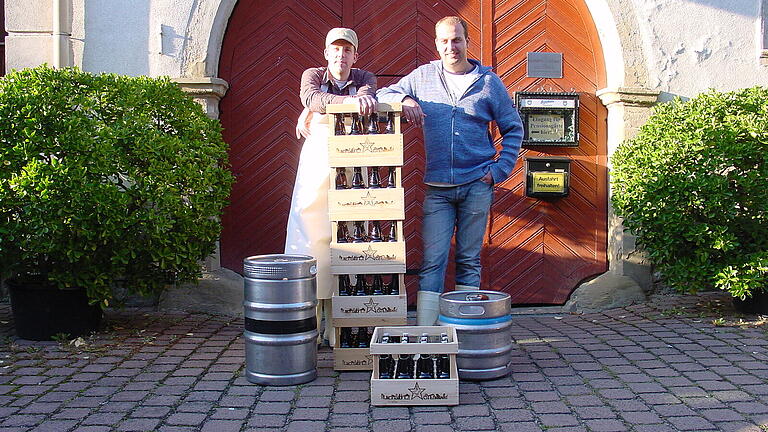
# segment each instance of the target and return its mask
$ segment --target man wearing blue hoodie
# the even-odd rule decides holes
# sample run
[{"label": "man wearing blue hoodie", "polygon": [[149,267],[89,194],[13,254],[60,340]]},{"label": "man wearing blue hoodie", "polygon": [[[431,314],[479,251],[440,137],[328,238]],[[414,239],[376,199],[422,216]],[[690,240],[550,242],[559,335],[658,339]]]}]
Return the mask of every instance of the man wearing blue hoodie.
[{"label": "man wearing blue hoodie", "polygon": [[[426,158],[425,182],[428,186],[423,205],[423,259],[420,271],[420,288],[417,301],[418,325],[433,325],[437,318],[440,293],[444,290],[445,276],[451,241],[455,231],[456,239],[455,262],[456,266],[455,289],[480,289],[480,254],[493,196],[493,185],[506,179],[515,165],[523,135],[520,117],[502,81],[491,69],[467,57],[467,23],[458,17],[445,17],[436,23],[436,47],[441,59],[419,67],[396,83],[377,92],[378,102],[403,102],[403,115],[417,127],[423,127]],[[497,154],[489,129],[490,121],[495,121],[503,138],[501,151]]]}]

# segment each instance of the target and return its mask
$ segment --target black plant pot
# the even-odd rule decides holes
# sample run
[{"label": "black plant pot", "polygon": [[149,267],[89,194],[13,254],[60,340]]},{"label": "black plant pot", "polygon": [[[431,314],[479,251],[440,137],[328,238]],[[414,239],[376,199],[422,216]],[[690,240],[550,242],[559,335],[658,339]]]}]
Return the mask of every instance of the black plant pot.
[{"label": "black plant pot", "polygon": [[70,289],[59,289],[45,282],[8,279],[6,282],[9,288],[13,316],[15,323],[16,334],[23,339],[40,341],[45,340],[51,340],[56,334],[66,334],[73,338],[90,333],[98,328],[102,317],[102,311],[100,305],[89,305],[86,290],[82,288]]},{"label": "black plant pot", "polygon": [[735,309],[740,312],[748,314],[755,314],[768,315],[768,291],[762,290],[757,292],[753,292],[752,296],[748,297],[744,300],[734,297],[733,302]]}]

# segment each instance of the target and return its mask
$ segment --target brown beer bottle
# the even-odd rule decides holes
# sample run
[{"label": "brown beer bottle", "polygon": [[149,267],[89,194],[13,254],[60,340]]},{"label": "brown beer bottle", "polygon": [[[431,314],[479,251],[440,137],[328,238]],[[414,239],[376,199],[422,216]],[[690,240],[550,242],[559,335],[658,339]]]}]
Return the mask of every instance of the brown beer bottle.
[{"label": "brown beer bottle", "polygon": [[370,233],[369,238],[371,242],[382,242],[383,240],[381,232],[381,228],[380,223],[379,221],[372,221],[371,224]]},{"label": "brown beer bottle", "polygon": [[[396,377],[398,379],[413,379],[414,375],[414,360],[412,355],[408,354],[399,354],[397,362]],[[401,343],[408,343],[408,334],[403,332]]]},{"label": "brown beer bottle", "polygon": [[387,122],[386,124],[384,133],[387,134],[394,134],[395,132],[395,115],[392,111],[387,114]]},{"label": "brown beer bottle", "polygon": [[390,225],[389,234],[387,240],[389,242],[395,242],[397,241],[397,237],[396,233],[397,231],[396,221],[390,221]]},{"label": "brown beer bottle", "polygon": [[351,295],[350,291],[351,285],[350,279],[348,274],[339,275],[339,296],[349,296]]},{"label": "brown beer bottle", "polygon": [[395,179],[395,172],[396,168],[394,167],[389,167],[389,170],[387,178],[387,188],[396,188]]},{"label": "brown beer bottle", "polygon": [[361,122],[359,114],[355,113],[353,114],[352,115],[352,122],[350,131],[349,135],[359,135],[363,134]]},{"label": "brown beer bottle", "polygon": [[379,172],[379,167],[378,166],[374,167],[369,167],[370,172],[369,177],[368,188],[376,189],[381,188],[381,180]]},{"label": "brown beer bottle", "polygon": [[346,131],[344,121],[344,114],[334,114],[335,121],[334,132],[335,135],[346,135]]},{"label": "brown beer bottle", "polygon": [[366,284],[364,275],[360,274],[356,275],[356,282],[354,295],[357,296],[364,296],[368,294],[367,288],[367,284]]},{"label": "brown beer bottle", "polygon": [[[383,354],[379,356],[379,379],[391,379],[394,377],[394,373],[395,361],[392,355],[387,354]],[[381,344],[389,344],[389,333],[384,333],[381,340]]]},{"label": "brown beer bottle", "polygon": [[[419,354],[419,358],[416,365],[416,377],[420,379],[431,379],[435,378],[435,371],[433,359],[431,355],[427,354]],[[420,343],[424,344],[428,343],[428,337],[427,333],[422,333],[420,340]]]},{"label": "brown beer bottle", "polygon": [[[437,361],[437,378],[442,379],[446,379],[450,378],[450,358],[448,354],[439,354]],[[449,343],[448,337],[446,333],[441,333],[441,343]]]},{"label": "brown beer bottle", "polygon": [[379,132],[379,125],[378,114],[374,113],[369,116],[368,128],[367,129],[367,134],[378,134]]},{"label": "brown beer bottle", "polygon": [[390,281],[387,288],[388,290],[388,295],[399,295],[399,278],[397,274],[392,274],[391,277]]},{"label": "brown beer bottle", "polygon": [[336,168],[335,187],[337,190],[344,189],[348,189],[347,180],[345,169],[346,168]]},{"label": "brown beer bottle", "polygon": [[361,167],[354,167],[353,170],[354,171],[352,181],[352,189],[364,189],[365,185],[364,180],[362,174]]},{"label": "brown beer bottle", "polygon": [[339,344],[340,348],[351,348],[351,329],[345,327],[340,329],[340,337]]},{"label": "brown beer bottle", "polygon": [[354,223],[354,228],[352,240],[353,243],[361,243],[365,242],[365,236],[364,232],[365,230],[362,221],[357,221],[355,222]]},{"label": "brown beer bottle", "polygon": [[384,284],[382,276],[379,274],[375,274],[373,277],[373,281],[371,290],[372,295],[383,295],[384,293]]},{"label": "brown beer bottle", "polygon": [[341,222],[341,221],[336,224],[338,224],[337,231],[337,243],[348,243],[349,241],[349,231],[346,222]]},{"label": "brown beer bottle", "polygon": [[359,348],[368,348],[370,339],[368,332],[368,327],[358,327],[356,345]]}]

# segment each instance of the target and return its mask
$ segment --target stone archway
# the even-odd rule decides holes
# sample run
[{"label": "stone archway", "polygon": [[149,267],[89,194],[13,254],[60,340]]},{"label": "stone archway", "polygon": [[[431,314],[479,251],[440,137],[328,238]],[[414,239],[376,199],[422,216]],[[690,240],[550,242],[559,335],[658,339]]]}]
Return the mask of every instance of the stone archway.
[{"label": "stone archway", "polygon": [[[601,100],[608,108],[608,158],[617,144],[648,116],[648,108],[656,99],[655,93],[644,89],[647,79],[645,56],[634,30],[637,26],[631,13],[631,4],[626,0],[585,0],[603,47],[602,55],[606,58],[620,58],[619,63],[606,63],[606,87],[597,92]],[[185,49],[183,73],[190,82],[201,81],[204,87],[209,83],[213,86],[222,86],[221,81],[213,81],[212,77],[218,77],[222,41],[237,0],[223,0],[219,2],[196,4],[201,13],[189,26],[187,34],[192,43]],[[609,208],[609,218],[612,228],[608,237],[610,272],[622,275],[629,273],[623,264],[632,261],[625,258],[633,252],[628,247],[633,242],[621,230]],[[210,99],[215,105],[217,97]],[[483,0],[483,6],[490,2]],[[617,57],[618,48],[621,55]],[[641,281],[645,276],[639,275]]]}]

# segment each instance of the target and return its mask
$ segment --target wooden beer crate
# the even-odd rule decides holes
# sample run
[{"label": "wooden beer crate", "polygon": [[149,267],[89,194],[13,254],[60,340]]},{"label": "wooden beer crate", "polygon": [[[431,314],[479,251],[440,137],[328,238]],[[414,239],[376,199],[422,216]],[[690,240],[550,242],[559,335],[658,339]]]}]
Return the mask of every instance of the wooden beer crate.
[{"label": "wooden beer crate", "polygon": [[370,353],[370,348],[340,348],[341,338],[341,327],[370,327],[371,325],[368,321],[360,322],[351,321],[349,322],[335,322],[339,320],[334,320],[335,329],[336,343],[333,349],[334,361],[334,370],[372,370],[373,366],[373,357]]},{"label": "wooden beer crate", "polygon": [[[377,406],[399,406],[432,405],[447,406],[459,404],[459,386],[458,371],[456,363],[456,354],[458,350],[458,343],[455,328],[446,326],[404,326],[400,327],[377,327],[374,331],[370,348],[370,352],[373,357],[373,368],[371,382],[371,404]],[[450,361],[450,379],[379,379],[379,357],[383,354],[397,356],[401,354],[448,354]],[[413,342],[409,343],[379,343],[384,333],[397,337],[402,337],[403,333],[408,333],[411,338],[418,341],[422,333],[428,333],[433,339],[443,333],[447,333],[449,343],[432,342],[424,343]]]},{"label": "wooden beer crate", "polygon": [[[398,295],[359,295],[339,296],[338,280],[339,276],[334,277],[336,289],[335,293],[332,297],[332,316],[335,326],[337,321],[343,323],[348,320],[363,321],[377,325],[404,325],[407,317],[407,298],[404,285],[403,275],[395,275],[398,279]],[[381,321],[382,318],[393,319],[386,322]]]},{"label": "wooden beer crate", "polygon": [[[362,189],[329,189],[328,194],[329,217],[330,221],[343,221],[368,220],[374,217],[378,220],[401,220],[405,219],[404,189],[400,187],[394,188]],[[401,176],[401,168],[397,167],[396,176]]]},{"label": "wooden beer crate", "polygon": [[[328,146],[330,167],[377,166],[403,166],[403,136],[400,129],[401,103],[395,103],[391,104],[379,103],[379,115],[386,116],[388,112],[394,112],[395,133],[389,134],[355,135],[334,135],[334,117],[329,115],[329,133]],[[330,104],[325,107],[328,114],[335,114],[354,113],[358,112],[358,104]]]},{"label": "wooden beer crate", "polygon": [[386,273],[406,273],[405,254],[405,241],[395,242],[338,243],[334,242],[330,243],[331,253],[331,274]]}]

